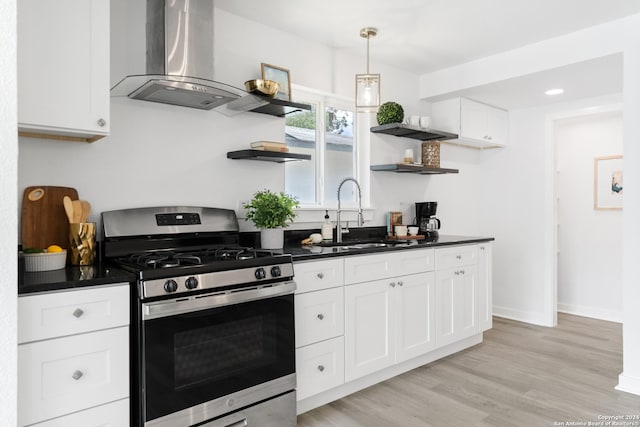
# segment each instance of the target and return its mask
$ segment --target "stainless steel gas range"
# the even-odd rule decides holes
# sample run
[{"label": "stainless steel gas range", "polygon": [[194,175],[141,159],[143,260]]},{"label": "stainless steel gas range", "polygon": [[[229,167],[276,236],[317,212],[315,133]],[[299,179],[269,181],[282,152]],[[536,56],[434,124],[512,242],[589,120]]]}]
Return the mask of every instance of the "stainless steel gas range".
[{"label": "stainless steel gas range", "polygon": [[132,300],[132,426],[159,427],[238,427],[242,426],[283,427],[296,426],[294,314],[294,286],[292,257],[239,246],[238,220],[233,210],[198,207],[152,207],[103,212],[104,257],[123,268],[136,273],[138,279]]}]

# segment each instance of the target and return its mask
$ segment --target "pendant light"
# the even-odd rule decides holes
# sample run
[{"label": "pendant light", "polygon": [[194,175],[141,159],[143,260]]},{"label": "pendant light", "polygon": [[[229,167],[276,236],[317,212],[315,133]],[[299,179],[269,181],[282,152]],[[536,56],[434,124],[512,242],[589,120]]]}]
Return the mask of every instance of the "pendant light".
[{"label": "pendant light", "polygon": [[376,112],[380,104],[380,74],[370,74],[369,69],[369,39],[377,35],[377,29],[375,28],[367,27],[360,30],[360,36],[367,39],[367,63],[366,74],[356,74],[356,110],[362,112]]}]

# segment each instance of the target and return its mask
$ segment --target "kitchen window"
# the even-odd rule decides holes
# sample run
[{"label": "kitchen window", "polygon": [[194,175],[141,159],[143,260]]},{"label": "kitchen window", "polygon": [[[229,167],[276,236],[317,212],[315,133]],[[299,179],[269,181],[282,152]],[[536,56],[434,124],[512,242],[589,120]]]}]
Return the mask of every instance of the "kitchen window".
[{"label": "kitchen window", "polygon": [[[334,207],[337,203],[337,187],[344,178],[357,176],[357,165],[356,116],[352,102],[298,89],[294,101],[312,105],[311,111],[301,111],[288,115],[285,122],[285,142],[292,152],[308,154],[312,156],[312,161],[288,162],[285,166],[285,191],[298,198],[302,206]],[[355,191],[351,192],[345,187],[341,196],[343,203],[355,202]]]}]

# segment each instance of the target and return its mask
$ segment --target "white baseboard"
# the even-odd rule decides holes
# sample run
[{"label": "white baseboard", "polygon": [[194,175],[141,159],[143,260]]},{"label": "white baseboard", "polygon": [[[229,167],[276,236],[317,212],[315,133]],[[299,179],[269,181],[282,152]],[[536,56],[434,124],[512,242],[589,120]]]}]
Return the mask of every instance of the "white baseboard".
[{"label": "white baseboard", "polygon": [[619,375],[619,384],[615,387],[617,391],[618,390],[630,393],[637,395],[640,395],[640,377],[632,377],[627,375],[626,376],[624,372]]},{"label": "white baseboard", "polygon": [[618,311],[601,309],[592,307],[581,306],[569,304],[559,303],[557,307],[559,313],[560,312],[579,316],[614,322],[621,323],[623,322],[623,314],[622,310]]},{"label": "white baseboard", "polygon": [[529,312],[493,305],[493,316],[524,322],[541,326],[551,326],[546,321],[544,313],[536,312]]}]

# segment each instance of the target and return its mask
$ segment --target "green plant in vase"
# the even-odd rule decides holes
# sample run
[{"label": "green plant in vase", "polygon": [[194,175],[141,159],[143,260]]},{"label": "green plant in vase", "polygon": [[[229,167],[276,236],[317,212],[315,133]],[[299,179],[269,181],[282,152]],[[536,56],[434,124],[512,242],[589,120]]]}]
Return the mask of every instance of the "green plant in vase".
[{"label": "green plant in vase", "polygon": [[283,192],[276,193],[266,189],[261,191],[256,192],[250,202],[242,205],[246,212],[246,220],[252,221],[255,226],[261,230],[261,246],[265,249],[278,249],[283,247],[283,228],[288,226],[295,218],[295,213],[294,208],[299,206],[298,199]]}]

